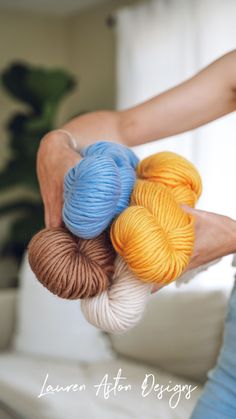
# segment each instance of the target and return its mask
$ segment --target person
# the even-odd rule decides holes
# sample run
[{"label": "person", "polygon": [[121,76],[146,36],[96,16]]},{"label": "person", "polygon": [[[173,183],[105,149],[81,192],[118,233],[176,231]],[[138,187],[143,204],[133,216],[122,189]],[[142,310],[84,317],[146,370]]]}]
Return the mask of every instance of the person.
[{"label": "person", "polygon": [[224,334],[222,346],[217,361],[216,365],[212,370],[208,372],[208,379],[204,387],[203,393],[198,401],[192,414],[191,419],[236,419],[236,280],[231,294],[224,326]]},{"label": "person", "polygon": [[[72,167],[79,162],[80,158],[78,151],[80,147],[86,146],[97,141],[109,141],[113,139],[122,144],[131,147],[178,134],[196,128],[236,110],[236,49],[221,57],[192,77],[179,85],[132,108],[122,111],[99,111],[86,114],[73,119],[60,128],[46,134],[40,144],[37,157],[37,172],[43,201],[45,209],[45,221],[46,227],[59,227],[62,223],[63,189],[64,174]],[[220,354],[215,368],[209,372],[204,391],[192,415],[192,419],[219,419],[236,418],[236,285],[232,292],[225,324],[224,338]],[[194,214],[195,224],[195,247],[187,269],[192,269],[226,255],[236,252],[236,221],[226,216],[190,208],[185,205],[184,209]]]}]

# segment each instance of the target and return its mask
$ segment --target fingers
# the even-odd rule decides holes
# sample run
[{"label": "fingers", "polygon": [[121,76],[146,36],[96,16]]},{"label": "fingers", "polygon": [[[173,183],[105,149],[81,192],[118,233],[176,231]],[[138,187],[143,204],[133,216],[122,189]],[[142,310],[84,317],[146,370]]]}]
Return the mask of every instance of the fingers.
[{"label": "fingers", "polygon": [[44,213],[45,224],[47,228],[63,226],[62,225],[63,191],[64,177],[67,171],[78,163],[81,159],[80,155],[71,148],[68,144],[68,137],[57,132],[51,132],[44,137],[41,141],[37,155],[37,174],[39,182],[40,190],[44,205]]},{"label": "fingers", "polygon": [[193,214],[198,214],[199,210],[196,209],[184,204],[180,205],[182,209],[186,212],[195,215]]}]

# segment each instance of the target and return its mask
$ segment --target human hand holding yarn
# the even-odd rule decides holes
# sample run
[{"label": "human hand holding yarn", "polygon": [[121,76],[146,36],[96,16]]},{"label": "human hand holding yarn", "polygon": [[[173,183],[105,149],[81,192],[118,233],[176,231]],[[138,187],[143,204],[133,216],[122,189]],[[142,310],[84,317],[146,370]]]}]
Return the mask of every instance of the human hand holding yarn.
[{"label": "human hand holding yarn", "polygon": [[64,177],[68,170],[76,165],[81,159],[80,154],[73,149],[69,138],[65,131],[62,130],[53,131],[44,137],[40,144],[37,155],[37,173],[39,181],[41,193],[44,205],[45,213],[45,223],[46,227],[58,227],[62,225],[63,188],[64,181]]},{"label": "human hand holding yarn", "polygon": [[[123,145],[107,142],[99,142],[81,149],[82,160],[66,173],[64,181],[64,193],[65,197],[64,210],[64,219],[70,230],[75,231],[76,235],[71,234],[64,228],[57,228],[45,229],[34,236],[29,245],[29,262],[38,279],[53,293],[64,298],[82,298],[98,294],[108,287],[108,272],[111,277],[111,245],[109,241],[105,241],[103,232],[114,216],[122,211],[129,203],[130,196],[136,177],[135,170],[138,160],[134,153]],[[103,265],[108,257],[109,263],[109,272]],[[91,236],[93,240],[84,240],[83,235],[86,239]],[[104,269],[106,274],[104,279]]]},{"label": "human hand holding yarn", "polygon": [[195,235],[194,248],[188,265],[186,271],[199,268],[199,267],[217,260],[226,255],[236,252],[236,222],[229,217],[222,215],[189,207],[184,204],[183,209],[194,216],[194,223]]},{"label": "human hand holding yarn", "polygon": [[[66,229],[57,231],[45,230],[32,239],[29,248],[29,260],[32,268],[39,280],[52,292],[64,298],[81,298],[82,310],[89,321],[104,330],[115,333],[123,332],[136,324],[143,314],[153,283],[166,284],[177,278],[188,264],[194,242],[193,218],[181,208],[180,204],[194,205],[201,191],[201,181],[196,169],[184,159],[172,153],[160,153],[150,157],[139,164],[137,171],[139,178],[134,187],[134,167],[137,163],[137,158],[129,151],[111,143],[97,143],[83,151],[83,160],[77,165],[82,170],[70,169],[65,178],[65,203],[69,202],[70,207],[65,206],[68,216],[77,217],[75,225],[83,230],[84,224],[83,218],[97,221],[97,203],[99,215],[98,222],[100,231],[108,226],[116,214],[120,213],[113,223],[111,230],[111,237],[114,245],[122,255],[116,258],[113,275],[110,266],[105,276],[100,265],[104,259],[111,261],[111,256],[105,257],[106,251],[96,228],[89,229],[89,234],[98,237],[91,239],[78,239]],[[109,179],[109,171],[103,170],[105,153],[105,162],[116,174]],[[106,211],[114,197],[109,218]],[[129,195],[133,187],[131,199],[128,209]],[[103,188],[103,181],[108,184]],[[81,226],[81,209],[83,213]],[[125,191],[125,199],[121,196]],[[109,189],[110,179],[112,187]],[[114,191],[114,184],[118,191]]]},{"label": "human hand holding yarn", "polygon": [[[91,240],[79,239],[64,228],[43,229],[31,241],[29,245],[29,261],[32,269],[41,283],[50,291],[63,298],[72,299],[78,298],[82,299],[86,298],[88,305],[83,307],[89,317],[93,312],[93,302],[97,303],[97,308],[100,312],[99,320],[101,329],[116,332],[121,332],[127,330],[139,320],[145,307],[147,298],[150,293],[150,287],[135,278],[121,258],[117,258],[114,274],[112,274],[111,263],[113,254],[109,244],[103,237],[104,233]],[[112,218],[129,204],[130,194],[136,177],[134,169],[138,161],[137,157],[128,149],[119,145],[107,143],[99,143],[81,151],[84,159],[67,173],[65,180],[65,212],[67,204],[72,205],[72,211],[87,209],[84,215],[91,220],[94,215],[95,223],[97,219],[97,210],[102,209],[98,223],[108,223],[112,220],[107,217],[106,206],[111,207],[110,216]],[[80,200],[77,195],[81,188],[83,192]],[[87,297],[100,296],[99,300]],[[96,203],[94,214],[90,213]],[[110,178],[110,170],[114,176]],[[99,202],[98,195],[102,194]],[[84,170],[83,163],[87,169],[89,170]],[[94,234],[93,228],[90,233]]]},{"label": "human hand holding yarn", "polygon": [[131,205],[117,217],[111,228],[111,238],[114,248],[126,261],[128,265],[138,278],[148,283],[167,284],[179,277],[188,266],[194,245],[194,217],[184,211],[181,205],[186,204],[193,207],[201,193],[201,178],[193,165],[182,157],[170,152],[162,152],[149,157],[140,162],[137,168],[138,179],[131,196]]},{"label": "human hand holding yarn", "polygon": [[[111,285],[108,290],[97,296],[82,301],[81,306],[83,313],[89,322],[111,333],[119,333],[127,330],[138,322],[142,315],[151,292],[153,282],[159,288],[180,276],[189,262],[194,243],[193,217],[186,214],[180,205],[184,203],[194,206],[201,192],[201,179],[193,165],[183,158],[173,153],[158,153],[142,161],[137,167],[138,179],[132,192],[130,206],[117,217],[111,226],[111,239],[115,248],[122,257],[115,260],[120,265],[123,257],[123,270],[118,271],[120,275],[114,274]],[[194,276],[193,270],[190,275]]]}]

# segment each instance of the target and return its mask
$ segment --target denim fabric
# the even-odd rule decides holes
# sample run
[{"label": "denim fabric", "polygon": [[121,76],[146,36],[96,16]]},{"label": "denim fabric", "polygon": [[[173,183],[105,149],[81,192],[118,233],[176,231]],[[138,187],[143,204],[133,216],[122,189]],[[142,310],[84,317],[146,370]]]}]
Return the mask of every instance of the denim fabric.
[{"label": "denim fabric", "polygon": [[208,373],[208,380],[205,386],[203,393],[198,402],[190,419],[236,419],[236,280],[235,282],[230,299],[225,323],[223,344],[215,368]]}]

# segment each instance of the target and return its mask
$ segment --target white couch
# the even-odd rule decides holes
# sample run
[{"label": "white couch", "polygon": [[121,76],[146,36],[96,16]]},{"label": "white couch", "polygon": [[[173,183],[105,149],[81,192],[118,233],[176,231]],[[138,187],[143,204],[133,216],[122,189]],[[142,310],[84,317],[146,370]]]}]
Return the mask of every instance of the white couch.
[{"label": "white couch", "polygon": [[[185,419],[189,418],[199,396],[208,370],[214,365],[221,344],[223,325],[227,301],[232,284],[232,278],[225,280],[207,281],[207,273],[203,273],[189,284],[176,288],[174,284],[151,296],[144,318],[134,329],[124,335],[108,336],[87,323],[83,318],[78,302],[67,302],[51,295],[38,283],[25,260],[21,272],[19,290],[1,290],[0,298],[0,419],[20,418],[27,419],[131,419]],[[116,377],[121,368],[121,375],[127,379],[119,381],[129,386],[126,392],[123,387],[115,394],[113,377]],[[104,386],[96,387],[107,374],[112,386],[108,399],[105,397]],[[38,397],[48,373],[47,384],[60,391]],[[210,270],[217,275],[217,265]],[[72,388],[72,384],[82,385],[80,390],[76,387]],[[182,391],[178,402],[178,391],[181,385]],[[150,374],[144,390],[146,374]],[[188,398],[189,389],[193,389]]]}]

